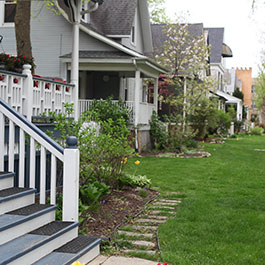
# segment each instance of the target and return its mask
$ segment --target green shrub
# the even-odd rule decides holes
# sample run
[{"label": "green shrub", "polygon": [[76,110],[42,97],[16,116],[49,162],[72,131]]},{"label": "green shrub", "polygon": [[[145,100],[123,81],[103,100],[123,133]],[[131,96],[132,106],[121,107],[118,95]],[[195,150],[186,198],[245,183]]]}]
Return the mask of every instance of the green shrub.
[{"label": "green shrub", "polygon": [[162,122],[155,111],[153,111],[151,119],[149,122],[150,126],[150,133],[153,145],[155,148],[155,149],[159,150],[166,149],[168,138],[168,133],[166,129],[165,123]]},{"label": "green shrub", "polygon": [[145,176],[137,175],[123,174],[120,178],[120,182],[121,186],[130,186],[135,188],[136,187],[150,187],[151,185],[151,181]]},{"label": "green shrub", "polygon": [[113,101],[112,97],[110,97],[105,100],[93,100],[90,107],[90,112],[98,113],[97,114],[97,118],[102,121],[107,121],[105,120],[111,119],[115,121],[119,119],[124,119],[128,124],[131,114],[131,110],[127,107],[125,102],[121,100],[116,101],[118,102],[113,102]]},{"label": "green shrub", "polygon": [[251,134],[254,135],[262,135],[264,131],[263,128],[259,127],[255,127],[251,129]]}]

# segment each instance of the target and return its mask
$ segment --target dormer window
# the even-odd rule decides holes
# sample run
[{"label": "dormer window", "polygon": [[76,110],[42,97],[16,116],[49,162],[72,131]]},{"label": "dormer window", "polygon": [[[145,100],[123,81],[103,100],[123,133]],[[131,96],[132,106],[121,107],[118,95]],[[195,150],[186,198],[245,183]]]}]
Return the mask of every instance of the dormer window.
[{"label": "dormer window", "polygon": [[2,26],[13,25],[14,25],[14,21],[16,12],[16,1],[14,0],[6,0],[4,1],[0,1],[0,23]]}]

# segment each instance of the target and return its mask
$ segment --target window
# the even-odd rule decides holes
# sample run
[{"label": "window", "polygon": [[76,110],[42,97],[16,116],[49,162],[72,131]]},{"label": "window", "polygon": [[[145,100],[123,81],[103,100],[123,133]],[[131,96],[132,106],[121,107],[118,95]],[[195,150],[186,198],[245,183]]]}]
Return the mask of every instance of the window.
[{"label": "window", "polygon": [[14,0],[7,0],[5,1],[4,12],[4,23],[13,23],[15,18],[16,10],[16,4]]},{"label": "window", "polygon": [[131,31],[131,35],[132,43],[135,44],[135,27],[133,24]]},{"label": "window", "polygon": [[134,46],[136,43],[136,25],[137,15],[137,11],[135,15],[135,16],[131,29],[131,42]]}]

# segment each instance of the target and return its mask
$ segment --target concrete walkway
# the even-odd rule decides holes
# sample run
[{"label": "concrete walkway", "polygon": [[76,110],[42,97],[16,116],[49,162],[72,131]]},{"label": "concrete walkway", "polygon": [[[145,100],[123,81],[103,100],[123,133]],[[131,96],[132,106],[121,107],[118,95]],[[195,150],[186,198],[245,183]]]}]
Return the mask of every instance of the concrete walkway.
[{"label": "concrete walkway", "polygon": [[95,259],[86,265],[156,265],[159,263],[147,260],[137,258],[133,258],[117,256],[113,256],[109,257],[103,256],[100,255]]}]

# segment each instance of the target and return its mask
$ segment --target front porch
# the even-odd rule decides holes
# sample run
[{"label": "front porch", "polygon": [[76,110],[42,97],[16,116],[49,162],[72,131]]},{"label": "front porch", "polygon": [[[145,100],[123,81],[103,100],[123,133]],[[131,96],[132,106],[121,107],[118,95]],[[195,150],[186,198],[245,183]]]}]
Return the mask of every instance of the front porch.
[{"label": "front porch", "polygon": [[[106,99],[111,96],[115,103],[120,99],[126,102],[126,106],[133,112],[130,121],[132,125],[140,127],[144,126],[145,128],[149,126],[149,121],[153,111],[157,111],[158,87],[158,78],[161,73],[167,72],[167,70],[158,65],[153,61],[143,56],[143,58],[135,57],[130,56],[121,52],[108,51],[104,52],[79,51],[79,92],[78,109],[79,115],[83,112],[89,110],[91,103],[94,99]],[[70,77],[71,63],[71,53],[61,57],[62,63],[65,64],[68,72],[68,77]],[[148,90],[147,82],[153,83],[153,88]]]}]

